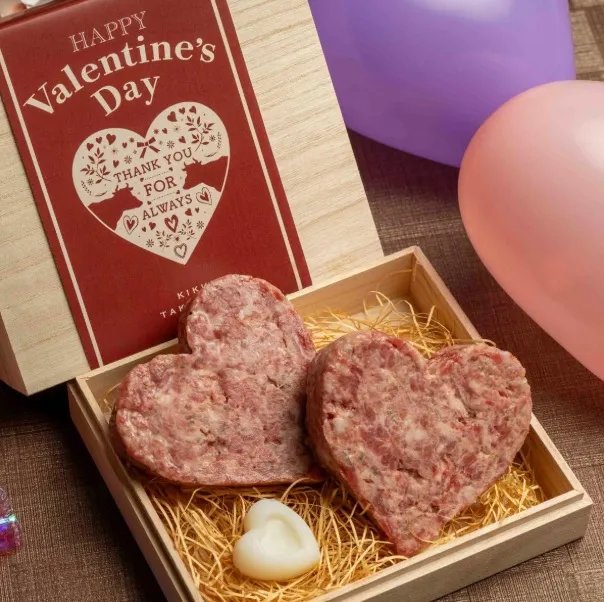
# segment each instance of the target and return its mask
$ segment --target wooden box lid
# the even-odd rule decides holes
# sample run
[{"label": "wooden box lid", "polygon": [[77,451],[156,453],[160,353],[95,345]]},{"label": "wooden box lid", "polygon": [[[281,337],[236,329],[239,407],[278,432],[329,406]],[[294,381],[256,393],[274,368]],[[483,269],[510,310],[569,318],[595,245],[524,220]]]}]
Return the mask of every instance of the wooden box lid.
[{"label": "wooden box lid", "polygon": [[[276,0],[227,0],[239,42],[313,283],[317,283],[364,264],[383,255],[307,2],[303,0],[291,0],[285,4]],[[19,391],[30,394],[70,379],[89,370],[90,365],[86,358],[5,111],[0,102],[0,309],[0,378]],[[66,5],[42,11],[26,18],[41,19]]]}]

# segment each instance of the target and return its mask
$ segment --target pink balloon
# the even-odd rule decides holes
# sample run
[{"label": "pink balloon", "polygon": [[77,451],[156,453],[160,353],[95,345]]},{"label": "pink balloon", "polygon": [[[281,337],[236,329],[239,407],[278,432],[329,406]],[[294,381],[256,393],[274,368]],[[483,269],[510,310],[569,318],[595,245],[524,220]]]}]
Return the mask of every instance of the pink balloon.
[{"label": "pink balloon", "polygon": [[495,112],[477,132],[466,152],[461,167],[459,189],[461,215],[470,239],[482,261],[504,289],[534,320],[593,373],[604,380],[604,82],[569,81],[538,86],[512,99]]}]

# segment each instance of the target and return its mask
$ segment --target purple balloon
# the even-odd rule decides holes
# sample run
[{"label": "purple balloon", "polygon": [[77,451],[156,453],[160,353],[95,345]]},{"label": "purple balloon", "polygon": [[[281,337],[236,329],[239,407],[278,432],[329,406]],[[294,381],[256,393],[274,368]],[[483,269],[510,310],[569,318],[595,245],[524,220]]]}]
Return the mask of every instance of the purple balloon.
[{"label": "purple balloon", "polygon": [[567,0],[309,0],[346,125],[353,130],[385,144],[447,164],[459,165],[465,149],[475,131],[493,111],[510,98],[527,89],[546,82],[575,78],[574,56]]}]

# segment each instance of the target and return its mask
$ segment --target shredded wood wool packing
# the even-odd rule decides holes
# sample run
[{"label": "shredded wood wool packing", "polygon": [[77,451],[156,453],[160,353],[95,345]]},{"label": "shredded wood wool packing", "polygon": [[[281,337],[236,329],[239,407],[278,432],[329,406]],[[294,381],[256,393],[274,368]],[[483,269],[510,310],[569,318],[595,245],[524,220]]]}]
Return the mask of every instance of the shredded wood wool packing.
[{"label": "shredded wood wool packing", "polygon": [[[355,500],[335,481],[329,480],[318,486],[299,484],[246,489],[234,488],[210,491],[186,490],[155,479],[140,477],[179,554],[204,598],[209,601],[301,602],[372,575],[405,559],[396,555]],[[244,577],[233,567],[232,548],[243,532],[243,519],[250,506],[261,498],[275,498],[285,503],[302,516],[317,537],[321,551],[320,563],[315,569],[295,579],[283,583],[258,581]],[[435,309],[426,314],[416,313],[409,302],[393,302],[379,292],[366,302],[363,314],[357,317],[330,311],[308,318],[306,322],[318,350],[349,331],[375,329],[406,339],[427,357],[443,347],[468,341],[455,340],[449,330],[435,319]],[[543,502],[543,494],[525,457],[521,455],[502,477],[469,508],[446,525],[433,545],[440,545]]]}]

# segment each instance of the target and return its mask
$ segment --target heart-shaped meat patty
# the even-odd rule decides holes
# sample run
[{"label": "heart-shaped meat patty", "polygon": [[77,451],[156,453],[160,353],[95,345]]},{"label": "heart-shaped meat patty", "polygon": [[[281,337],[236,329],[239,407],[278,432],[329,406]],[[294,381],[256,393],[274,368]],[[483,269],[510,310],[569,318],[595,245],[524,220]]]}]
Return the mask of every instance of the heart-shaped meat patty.
[{"label": "heart-shaped meat patty", "polygon": [[411,345],[400,339],[372,331],[345,335],[320,352],[312,365],[308,385],[307,424],[315,452],[324,466],[350,489],[401,554],[411,556],[437,537],[443,525],[470,504],[503,473],[521,447],[528,433],[532,407],[530,391],[523,367],[510,353],[482,344],[448,347],[426,360]]},{"label": "heart-shaped meat patty", "polygon": [[305,395],[305,390],[308,366],[315,354],[311,337],[302,320],[280,290],[264,280],[240,275],[228,275],[207,283],[182,313],[179,325],[179,339],[182,349],[204,357],[207,366],[222,368],[227,367],[266,374],[270,381],[289,392]]},{"label": "heart-shaped meat patty", "polygon": [[203,358],[195,355],[159,355],[150,362],[136,366],[122,382],[118,408],[114,415],[114,429],[120,448],[138,466],[151,473],[180,484],[195,486],[209,486],[248,485],[289,482],[312,476],[312,458],[304,442],[303,419],[304,406],[273,384],[262,374],[252,374],[231,369],[218,371],[206,370]]},{"label": "heart-shaped meat patty", "polygon": [[309,364],[314,356],[312,341],[301,319],[280,291],[265,281],[245,276],[230,275],[206,284],[184,314],[180,329],[181,340],[192,353],[159,356],[147,363],[136,366],[122,382],[112,418],[114,436],[119,450],[147,472],[177,483],[203,487],[288,483],[303,478],[317,480],[320,475],[304,442],[305,387]]}]

